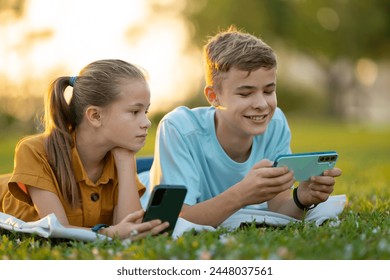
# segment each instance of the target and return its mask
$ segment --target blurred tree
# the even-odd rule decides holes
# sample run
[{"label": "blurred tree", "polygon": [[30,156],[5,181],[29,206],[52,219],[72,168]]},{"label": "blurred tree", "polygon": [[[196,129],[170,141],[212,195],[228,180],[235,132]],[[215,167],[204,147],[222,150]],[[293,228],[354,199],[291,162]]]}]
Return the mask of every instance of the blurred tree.
[{"label": "blurred tree", "polygon": [[[282,46],[292,52],[300,51],[314,59],[325,77],[323,86],[329,98],[329,111],[336,116],[345,117],[345,109],[347,98],[346,94],[353,89],[353,99],[358,99],[367,90],[358,75],[354,74],[357,66],[362,59],[375,65],[375,61],[388,59],[388,51],[390,47],[390,1],[384,0],[371,1],[327,0],[308,1],[262,0],[216,0],[208,1],[188,0],[185,12],[187,17],[194,27],[194,42],[199,45],[203,45],[206,37],[213,34],[220,29],[225,29],[233,24],[239,28],[255,35],[259,35],[272,46]],[[361,67],[370,66],[365,64]]]},{"label": "blurred tree", "polygon": [[[30,77],[22,78],[17,82],[10,80],[6,74],[0,74],[0,126],[2,129],[2,133],[8,133],[11,131],[21,131],[25,133],[30,133],[39,129],[37,119],[37,111],[41,111],[43,102],[42,97],[36,95],[42,91],[42,84],[46,84],[46,82],[42,83],[39,79]],[[7,42],[10,38],[6,32],[1,33],[1,42],[7,46],[6,49],[10,50],[22,57],[27,57],[32,47],[39,43],[43,40],[51,38],[54,34],[53,30],[49,29],[45,29],[31,30],[27,28],[26,32],[22,32],[17,43],[11,43]],[[6,25],[19,20],[23,17],[28,6],[28,1],[24,0],[0,0],[0,25]],[[14,63],[14,61],[10,60],[0,62],[6,65],[6,63]],[[27,59],[25,59],[26,65],[22,68],[29,69]]]}]

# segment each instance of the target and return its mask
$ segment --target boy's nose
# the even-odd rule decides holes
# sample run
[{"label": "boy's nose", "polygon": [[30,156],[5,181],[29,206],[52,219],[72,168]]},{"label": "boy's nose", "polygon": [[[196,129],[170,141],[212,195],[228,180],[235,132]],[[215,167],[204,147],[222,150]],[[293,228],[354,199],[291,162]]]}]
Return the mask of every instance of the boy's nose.
[{"label": "boy's nose", "polygon": [[263,93],[258,93],[255,95],[255,99],[253,105],[255,108],[259,108],[262,109],[266,107],[267,107],[267,103],[265,98],[264,97]]}]

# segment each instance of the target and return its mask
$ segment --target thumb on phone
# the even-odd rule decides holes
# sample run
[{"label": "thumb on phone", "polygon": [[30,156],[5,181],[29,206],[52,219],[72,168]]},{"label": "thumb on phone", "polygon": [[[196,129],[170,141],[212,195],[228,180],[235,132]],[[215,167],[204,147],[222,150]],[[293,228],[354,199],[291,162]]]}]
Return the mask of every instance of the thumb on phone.
[{"label": "thumb on phone", "polygon": [[139,210],[134,212],[133,212],[126,216],[123,220],[124,222],[128,222],[135,223],[138,222],[136,221],[142,218],[144,214],[144,210],[142,209]]}]

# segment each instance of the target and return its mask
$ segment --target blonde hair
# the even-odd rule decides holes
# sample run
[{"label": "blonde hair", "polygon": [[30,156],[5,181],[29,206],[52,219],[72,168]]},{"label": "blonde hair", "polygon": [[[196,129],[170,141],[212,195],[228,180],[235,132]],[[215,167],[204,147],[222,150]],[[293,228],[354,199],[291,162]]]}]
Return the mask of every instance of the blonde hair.
[{"label": "blonde hair", "polygon": [[[71,207],[75,207],[80,205],[80,193],[76,182],[71,160],[71,152],[75,143],[73,143],[72,133],[82,120],[87,106],[91,105],[103,107],[117,99],[120,93],[119,85],[125,79],[139,79],[145,81],[145,76],[141,69],[131,64],[121,60],[110,59],[96,61],[83,68],[77,77],[60,77],[53,81],[50,86],[45,101],[45,112],[44,116],[45,134],[45,147],[49,162],[56,176],[62,194]],[[67,103],[64,95],[65,89],[69,86],[73,86],[73,93],[69,103]]]},{"label": "blonde hair", "polygon": [[222,31],[212,37],[210,37],[203,49],[205,69],[205,73],[206,85],[218,87],[221,81],[223,73],[228,72],[231,68],[235,68],[239,70],[248,71],[248,75],[252,71],[261,68],[271,69],[277,66],[276,55],[271,47],[269,46],[260,39],[250,34],[240,31],[234,26],[230,26],[226,31]]}]

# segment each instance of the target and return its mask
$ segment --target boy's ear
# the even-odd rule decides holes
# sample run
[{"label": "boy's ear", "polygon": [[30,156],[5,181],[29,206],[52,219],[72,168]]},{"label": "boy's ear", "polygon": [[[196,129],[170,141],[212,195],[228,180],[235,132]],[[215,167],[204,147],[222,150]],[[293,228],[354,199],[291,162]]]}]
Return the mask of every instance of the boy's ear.
[{"label": "boy's ear", "polygon": [[90,124],[95,127],[100,127],[101,125],[101,110],[99,107],[95,106],[90,106],[86,109],[85,116]]},{"label": "boy's ear", "polygon": [[212,106],[217,107],[219,106],[219,103],[217,95],[212,86],[206,86],[204,90],[204,93],[208,101]]}]

